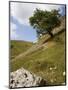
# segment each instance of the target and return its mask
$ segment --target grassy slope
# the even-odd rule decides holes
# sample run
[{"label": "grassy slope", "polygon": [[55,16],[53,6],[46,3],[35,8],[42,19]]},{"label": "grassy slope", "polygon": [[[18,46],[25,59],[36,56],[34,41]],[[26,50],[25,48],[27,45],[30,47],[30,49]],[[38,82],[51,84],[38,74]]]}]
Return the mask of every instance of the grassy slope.
[{"label": "grassy slope", "polygon": [[[64,49],[65,51],[65,45],[64,47],[65,43],[65,34],[63,31],[63,33],[58,36],[57,36],[53,39],[47,42],[47,44],[43,44],[45,45],[39,50],[37,50],[37,51],[30,54],[23,58],[21,58],[18,60],[11,62],[11,71],[14,71],[20,68],[21,67],[23,67],[32,72],[42,77],[47,80],[48,85],[52,85],[50,84],[54,85],[55,83],[55,85],[63,83],[65,80],[65,76],[64,78],[63,73],[65,70],[65,54]],[[59,40],[56,38],[59,37]],[[52,70],[49,69],[52,68]],[[46,48],[47,47],[49,48]]]},{"label": "grassy slope", "polygon": [[23,53],[32,46],[32,43],[31,42],[19,41],[11,40],[11,47],[12,45],[11,52],[11,59],[13,59],[13,58],[21,53]]}]

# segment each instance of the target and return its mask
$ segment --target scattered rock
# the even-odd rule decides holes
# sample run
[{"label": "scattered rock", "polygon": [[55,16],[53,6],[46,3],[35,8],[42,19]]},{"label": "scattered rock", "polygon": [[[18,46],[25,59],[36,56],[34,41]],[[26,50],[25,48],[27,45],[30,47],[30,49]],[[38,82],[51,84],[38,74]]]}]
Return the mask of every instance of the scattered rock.
[{"label": "scattered rock", "polygon": [[64,85],[65,85],[65,81],[64,83],[61,84]]},{"label": "scattered rock", "polygon": [[50,71],[51,70],[54,68],[50,67]]},{"label": "scattered rock", "polygon": [[23,68],[19,69],[16,71],[10,73],[10,88],[24,87],[28,87],[37,86],[45,86],[46,85],[46,81],[39,76],[35,76],[37,75],[31,73]]},{"label": "scattered rock", "polygon": [[65,70],[63,73],[63,76],[65,76]]},{"label": "scattered rock", "polygon": [[52,70],[56,70],[57,69],[56,65],[55,67],[51,67],[48,69]]}]

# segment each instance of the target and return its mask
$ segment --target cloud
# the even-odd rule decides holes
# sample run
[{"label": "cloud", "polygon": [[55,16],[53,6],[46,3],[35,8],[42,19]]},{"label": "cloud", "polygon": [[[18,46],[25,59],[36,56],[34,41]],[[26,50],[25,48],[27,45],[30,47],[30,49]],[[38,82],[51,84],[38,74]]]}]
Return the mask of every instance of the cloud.
[{"label": "cloud", "polygon": [[20,22],[18,22],[18,19],[17,21],[15,17],[11,17],[10,20],[11,23],[10,28],[10,32],[11,40],[21,40],[30,41],[34,41],[38,38],[35,36],[37,36],[36,32],[31,26],[20,24]]},{"label": "cloud", "polygon": [[58,5],[46,4],[39,4],[25,3],[21,3],[11,2],[11,16],[13,16],[17,18],[20,23],[27,25],[29,25],[29,18],[33,13],[36,8],[41,8],[39,9],[45,10],[46,9],[47,10],[58,9],[62,7],[62,5]]},{"label": "cloud", "polygon": [[18,34],[16,32],[16,24],[11,23],[10,28],[10,39],[12,40],[16,40],[18,38]]},{"label": "cloud", "polygon": [[21,22],[23,24],[28,24],[29,21],[28,20],[32,13],[35,9],[35,8],[34,4],[33,6],[26,3],[13,3],[12,1],[11,6],[11,15],[16,17],[20,23]]}]

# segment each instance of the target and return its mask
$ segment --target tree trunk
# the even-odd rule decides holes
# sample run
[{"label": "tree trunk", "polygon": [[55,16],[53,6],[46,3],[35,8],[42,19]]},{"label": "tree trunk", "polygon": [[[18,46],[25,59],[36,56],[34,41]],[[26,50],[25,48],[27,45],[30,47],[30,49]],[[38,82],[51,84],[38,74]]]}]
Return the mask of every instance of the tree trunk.
[{"label": "tree trunk", "polygon": [[52,37],[53,37],[53,35],[51,31],[47,30],[48,34]]}]

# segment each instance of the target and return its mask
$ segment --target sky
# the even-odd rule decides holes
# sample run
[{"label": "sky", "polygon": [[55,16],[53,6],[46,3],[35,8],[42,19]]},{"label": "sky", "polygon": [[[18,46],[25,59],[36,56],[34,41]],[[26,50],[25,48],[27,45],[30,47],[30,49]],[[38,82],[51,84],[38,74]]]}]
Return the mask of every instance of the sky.
[{"label": "sky", "polygon": [[34,28],[30,26],[29,21],[29,17],[31,17],[32,16],[34,11],[36,10],[36,8],[43,10],[48,10],[49,11],[53,9],[58,9],[56,10],[60,9],[60,14],[64,15],[65,13],[65,6],[63,5],[59,5],[45,4],[37,4],[29,3],[25,3],[11,2],[10,5],[10,39],[13,40],[22,40],[26,41],[35,42],[37,41],[37,35],[36,30],[32,29]]}]

